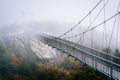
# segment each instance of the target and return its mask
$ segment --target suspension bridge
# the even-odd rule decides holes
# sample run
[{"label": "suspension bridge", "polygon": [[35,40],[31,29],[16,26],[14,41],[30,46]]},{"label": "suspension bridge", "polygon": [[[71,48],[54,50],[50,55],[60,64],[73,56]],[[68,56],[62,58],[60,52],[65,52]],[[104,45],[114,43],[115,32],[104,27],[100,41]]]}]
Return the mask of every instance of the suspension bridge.
[{"label": "suspension bridge", "polygon": [[[114,42],[116,50],[117,49],[119,49],[119,34],[120,10],[120,0],[118,0],[118,3],[116,8],[116,12],[112,15],[107,18],[106,17],[107,13],[106,11],[108,3],[109,5],[110,0],[100,0],[80,21],[68,30],[59,36],[57,37],[45,34],[42,34],[40,35],[41,39],[42,42],[60,51],[67,54],[67,55],[72,57],[76,60],[80,61],[80,62],[92,67],[96,70],[102,73],[107,76],[108,76],[108,80],[120,80],[120,57],[116,56],[109,51],[111,48],[112,41]],[[94,42],[95,37],[94,36],[96,35],[95,31],[96,29],[100,29],[102,34],[101,40],[97,40],[102,42],[98,42],[99,46],[100,44],[102,48],[106,48],[109,50],[106,52],[102,51],[104,50],[96,49]],[[82,30],[80,25],[84,25],[81,23],[85,23],[89,24],[86,29]],[[96,14],[96,15],[94,14],[96,9],[99,7],[100,6],[101,6]],[[103,14],[103,20],[99,21],[101,19],[100,13],[101,14]],[[108,28],[112,28],[108,31],[109,35],[107,33],[107,29],[110,29]],[[98,20],[98,23],[95,24],[95,20],[96,21]],[[78,31],[80,33],[75,33]],[[90,44],[90,46],[86,46],[89,44]],[[89,38],[86,38],[88,37],[89,35]],[[84,44],[86,43],[87,45]],[[99,17],[100,19],[98,19]],[[85,37],[86,35],[87,37]],[[77,41],[74,41],[75,40]]]}]

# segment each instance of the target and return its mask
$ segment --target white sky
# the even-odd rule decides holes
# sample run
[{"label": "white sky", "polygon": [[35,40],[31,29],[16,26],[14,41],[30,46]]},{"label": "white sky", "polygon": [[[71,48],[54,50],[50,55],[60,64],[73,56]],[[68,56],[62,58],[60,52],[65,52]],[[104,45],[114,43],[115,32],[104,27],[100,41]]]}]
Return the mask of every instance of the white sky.
[{"label": "white sky", "polygon": [[9,24],[22,22],[35,21],[48,20],[52,21],[53,19],[53,21],[64,22],[74,22],[72,23],[76,22],[82,18],[86,13],[87,12],[100,0],[0,0],[0,25],[4,25]]},{"label": "white sky", "polygon": [[[8,25],[16,23],[21,23],[28,22],[28,23],[33,21],[34,22],[41,22],[46,20],[54,23],[55,22],[65,23],[70,23],[74,24],[76,23],[84,17],[100,0],[0,0],[0,27],[6,25]],[[120,0],[109,0],[108,4],[106,5],[105,9],[106,19],[107,19],[116,13],[116,10],[118,6],[118,4]],[[66,24],[61,27],[57,25],[58,26],[54,26],[54,24],[53,24],[51,28],[50,26],[46,28],[50,30],[50,31],[47,32],[51,32],[55,31],[55,33],[60,32],[57,34],[61,34],[66,31],[70,28],[72,27],[68,25],[65,27],[64,27]],[[104,21],[104,17],[103,12],[104,14],[103,10],[102,12],[92,26],[96,25]],[[92,20],[94,20],[95,17],[98,13],[103,5],[103,1],[99,6],[91,15]],[[106,24],[108,32],[109,35],[112,30],[112,28],[115,20],[113,20]],[[88,21],[90,20],[88,16],[87,20],[86,20],[82,23],[82,27],[84,27],[89,26],[90,22]],[[103,31],[103,27],[101,27],[98,29],[102,32]],[[114,31],[115,32],[117,31],[117,25]],[[105,0],[106,3],[108,0]],[[75,30],[78,31],[78,29]],[[114,33],[115,34],[116,36],[116,33]],[[33,26],[35,26],[34,24]],[[120,12],[120,9],[119,10]],[[118,23],[118,20],[117,21]],[[113,40],[114,42],[114,39]]]},{"label": "white sky", "polygon": [[[39,22],[47,20],[48,21],[62,23],[70,23],[75,24],[79,21],[95,6],[100,0],[0,0],[0,26],[8,25],[16,23],[22,23],[27,22],[29,23],[33,21],[34,23],[35,21]],[[107,19],[116,13],[116,10],[118,6],[119,0],[110,0],[109,1],[105,8],[106,19]],[[99,6],[95,10],[91,15],[91,21],[94,20],[95,17],[103,6],[104,5],[103,2],[104,0],[103,0]],[[92,26],[96,25],[102,22],[104,17],[103,12],[104,14],[103,10],[97,19]],[[87,21],[86,19],[82,24],[82,26],[88,26],[90,24],[89,20],[90,20],[88,15]],[[107,25],[110,29],[111,24],[112,26],[114,21],[111,22],[111,23]],[[70,28],[72,26],[68,25],[66,29]],[[108,0],[105,0],[105,2],[107,2]],[[66,31],[65,29],[63,32]]]}]

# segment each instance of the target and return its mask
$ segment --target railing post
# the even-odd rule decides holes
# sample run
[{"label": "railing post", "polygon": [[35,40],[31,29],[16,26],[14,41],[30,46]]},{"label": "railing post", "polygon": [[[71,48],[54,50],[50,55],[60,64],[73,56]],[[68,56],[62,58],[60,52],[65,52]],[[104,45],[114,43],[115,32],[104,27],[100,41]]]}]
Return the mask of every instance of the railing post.
[{"label": "railing post", "polygon": [[[110,64],[110,75],[108,80],[113,80],[112,76],[113,74],[113,64]],[[110,56],[110,60],[113,61],[113,58],[111,57]]]},{"label": "railing post", "polygon": [[96,61],[98,60],[94,58],[94,67],[96,71],[97,69],[97,64]]},{"label": "railing post", "polygon": [[112,66],[110,66],[110,75],[108,80],[113,80],[112,76],[113,72]]},{"label": "railing post", "polygon": [[75,56],[74,54],[75,58],[75,62],[77,59],[77,51],[78,50],[74,49],[74,52]]},{"label": "railing post", "polygon": [[86,56],[84,52],[83,59],[84,64],[86,64],[86,58],[85,60]]}]

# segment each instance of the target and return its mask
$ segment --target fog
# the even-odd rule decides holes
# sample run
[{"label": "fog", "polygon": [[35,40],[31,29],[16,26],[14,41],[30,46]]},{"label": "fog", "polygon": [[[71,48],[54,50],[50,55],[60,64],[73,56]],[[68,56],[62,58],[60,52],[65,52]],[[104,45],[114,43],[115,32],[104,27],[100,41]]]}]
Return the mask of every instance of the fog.
[{"label": "fog", "polygon": [[[61,1],[55,0],[50,0],[52,1],[46,0],[16,0],[0,0],[0,10],[1,14],[0,15],[0,26],[7,25],[7,24],[9,25],[15,23],[29,22],[34,21],[42,21],[46,20],[51,21],[55,21],[59,23],[65,22],[74,23],[74,24],[76,23],[84,16],[97,4],[99,0],[86,0],[82,1],[78,0],[74,1],[75,0],[59,0]],[[106,6],[106,18],[110,17],[111,15],[115,13],[116,9],[117,5],[118,7],[119,0],[110,0]],[[94,11],[94,15],[93,13],[92,16],[93,18],[94,16],[97,12],[103,5],[103,1],[98,8]],[[100,19],[98,19],[97,22],[103,18],[103,12],[100,17],[102,18]],[[107,0],[104,1],[107,2]],[[87,22],[86,24],[88,24]]]},{"label": "fog", "polygon": [[[0,36],[3,36],[7,34],[13,34],[27,32],[29,31],[34,32],[43,33],[55,36],[59,36],[71,28],[87,14],[96,4],[99,0],[82,0],[84,1],[76,0],[77,1],[71,0],[62,0],[58,1],[54,0],[17,0],[0,0],[0,13],[1,11],[0,18]],[[115,26],[111,42],[110,47],[114,49],[116,48],[116,45],[117,43],[118,45],[120,42],[119,33],[118,36],[118,40],[116,44],[117,34],[117,32],[119,24],[119,16],[117,16],[116,23],[114,18],[105,24],[106,26],[106,31],[104,31],[104,24],[97,28],[98,29],[93,30],[93,37],[94,47],[100,49],[103,47],[104,48],[108,47],[104,45],[106,44],[105,41],[109,45],[110,38],[114,24],[114,22],[115,22]],[[119,0],[103,0],[99,6],[91,14],[91,21],[93,21],[96,17],[99,14],[99,15],[96,20],[91,24],[91,27],[93,27],[98,24],[109,18],[114,15],[117,11],[117,9],[120,10],[118,7],[119,1]],[[85,20],[72,31],[63,37],[63,38],[71,36],[84,32],[90,24],[90,16],[88,16]],[[91,32],[86,33],[84,39],[84,45],[91,47]],[[78,42],[80,36],[79,36],[72,39],[69,39],[75,42]],[[99,12],[105,4],[106,3],[105,9],[103,9],[100,13]],[[105,40],[103,36],[103,32],[107,37],[106,41]],[[118,48],[120,48],[119,44],[117,47]],[[119,29],[118,33],[120,31]],[[103,39],[103,43],[102,41]]]}]

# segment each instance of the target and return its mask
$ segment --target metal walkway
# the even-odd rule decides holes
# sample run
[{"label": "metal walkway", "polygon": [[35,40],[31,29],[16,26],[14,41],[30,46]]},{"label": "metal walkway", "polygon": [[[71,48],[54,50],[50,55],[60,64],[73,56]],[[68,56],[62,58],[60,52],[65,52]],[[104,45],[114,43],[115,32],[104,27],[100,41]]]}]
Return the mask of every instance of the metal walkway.
[{"label": "metal walkway", "polygon": [[55,37],[43,34],[42,36],[41,34],[41,41],[46,44],[52,47],[57,49],[58,50],[62,51],[64,53],[69,54],[67,55],[71,56],[77,60],[86,64],[89,66],[93,67],[93,68],[109,77],[109,80],[115,79],[116,80],[120,80],[120,58],[110,54],[108,54],[104,52],[100,51],[90,48],[87,47],[82,45],[78,44],[65,40]]}]

